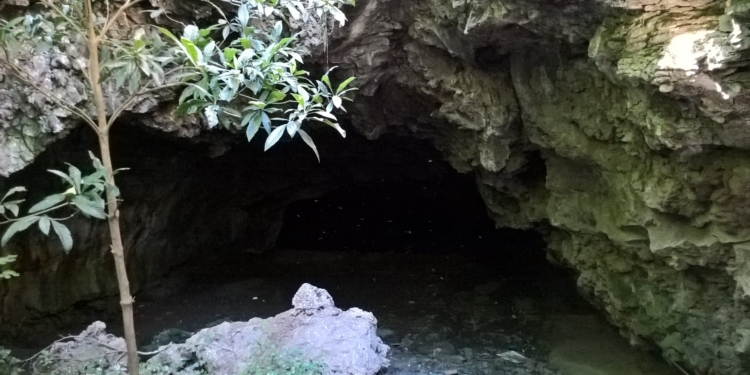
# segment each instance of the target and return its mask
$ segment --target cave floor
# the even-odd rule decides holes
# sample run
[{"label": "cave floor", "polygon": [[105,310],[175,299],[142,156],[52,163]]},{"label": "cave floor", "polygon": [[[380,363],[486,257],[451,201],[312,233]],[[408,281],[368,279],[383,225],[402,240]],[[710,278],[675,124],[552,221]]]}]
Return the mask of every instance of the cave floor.
[{"label": "cave floor", "polygon": [[248,320],[253,317],[269,317],[291,308],[291,298],[300,285],[306,282],[328,290],[339,308],[358,307],[374,313],[379,323],[378,333],[391,348],[388,374],[407,375],[497,374],[634,375],[678,374],[653,354],[633,349],[577,295],[572,276],[554,272],[544,275],[499,277],[496,269],[508,266],[495,263],[503,261],[475,261],[454,255],[298,251],[286,250],[263,256],[244,254],[203,259],[181,267],[157,285],[136,297],[136,324],[142,345],[148,345],[151,337],[166,329],[175,328],[192,332],[217,322]]}]

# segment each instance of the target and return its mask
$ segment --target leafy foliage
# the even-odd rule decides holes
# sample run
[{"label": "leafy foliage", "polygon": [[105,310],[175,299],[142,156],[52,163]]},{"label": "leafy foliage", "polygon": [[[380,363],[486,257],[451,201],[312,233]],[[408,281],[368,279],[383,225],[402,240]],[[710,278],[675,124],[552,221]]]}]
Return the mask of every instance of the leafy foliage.
[{"label": "leafy foliage", "polygon": [[[16,261],[17,257],[16,255],[9,255],[0,257],[0,268],[2,268],[8,264]],[[9,269],[7,269],[0,272],[0,279],[9,279],[13,277],[18,277],[19,275],[18,273]]]},{"label": "leafy foliage", "polygon": [[[79,58],[85,56],[81,50],[84,41],[87,36],[84,23],[86,12],[83,0],[65,0],[59,1],[41,0],[45,8],[37,14],[30,14],[8,21],[0,21],[4,26],[0,30],[1,45],[10,60],[36,54],[67,55],[75,66],[83,71],[86,67],[86,60]],[[124,88],[131,96],[149,84],[159,87],[163,85],[167,76],[162,67],[175,63],[174,51],[161,39],[159,33],[154,30],[141,28],[135,32],[132,40],[124,40],[108,39],[102,46],[100,53],[102,76],[102,83],[113,86],[115,90]],[[96,23],[105,24],[109,20],[100,16]],[[172,78],[181,78],[174,74]],[[147,78],[151,82],[143,82]]]},{"label": "leafy foliage", "polygon": [[[236,17],[202,29],[188,24],[179,38],[164,28],[158,29],[176,44],[187,63],[196,73],[188,82],[188,87],[182,92],[176,114],[182,115],[202,112],[211,128],[220,125],[228,129],[244,129],[248,140],[252,140],[262,126],[268,135],[265,144],[266,151],[276,144],[286,132],[292,138],[298,133],[305,143],[319,156],[311,137],[302,127],[307,119],[334,127],[342,136],[346,135],[333,112],[336,108],[345,112],[343,104],[352,88],[347,88],[354,78],[349,78],[334,89],[327,72],[319,81],[306,78],[310,74],[297,66],[303,62],[296,34],[290,35],[283,22],[289,19],[308,20],[312,17],[324,18],[331,14],[342,26],[346,19],[338,6],[355,3],[349,0],[312,0],[307,2],[280,0],[249,0],[240,4]],[[264,24],[273,24],[273,27],[257,27]]]},{"label": "leafy foliage", "polygon": [[[221,124],[225,129],[244,130],[248,140],[253,139],[261,127],[268,135],[265,145],[266,150],[275,145],[285,133],[292,137],[298,134],[320,158],[311,136],[302,127],[308,119],[334,128],[343,136],[347,135],[339,124],[334,110],[343,110],[353,77],[334,87],[327,73],[318,80],[308,79],[309,73],[299,68],[303,61],[298,35],[291,35],[289,21],[329,23],[330,17],[342,27],[347,19],[339,7],[354,4],[354,0],[243,0],[238,7],[236,18],[221,18],[218,23],[204,28],[187,24],[179,38],[165,28],[140,28],[135,31],[131,40],[106,39],[101,48],[101,83],[112,92],[126,93],[132,97],[113,113],[110,123],[139,95],[167,86],[184,85],[175,115],[203,113],[210,128]],[[83,72],[85,63],[79,52],[87,36],[82,20],[86,18],[83,2],[74,0],[41,0],[46,8],[40,13],[1,22],[0,43],[9,60],[33,54],[66,54]],[[62,106],[80,116],[81,110],[68,103]],[[161,35],[167,36],[174,43],[165,43]],[[103,18],[97,21],[105,26],[109,19]]]},{"label": "leafy foliage", "polygon": [[[101,219],[106,219],[105,208],[105,202],[101,195],[107,188],[117,189],[107,184],[104,178],[105,170],[100,160],[90,153],[94,168],[94,172],[84,176],[81,171],[73,165],[69,165],[67,173],[57,170],[48,171],[62,178],[66,191],[48,196],[29,208],[25,216],[20,216],[19,205],[23,203],[24,199],[8,200],[27,190],[23,187],[17,187],[10,189],[0,201],[0,214],[7,220],[2,223],[10,224],[1,239],[0,244],[4,247],[14,235],[29,228],[35,224],[43,234],[49,236],[52,231],[60,240],[64,250],[68,253],[72,248],[73,242],[70,230],[62,223],[79,213],[85,216]],[[49,214],[66,208],[73,213],[66,217],[53,217]],[[0,267],[17,260],[15,255],[0,257]],[[11,270],[6,270],[0,273],[0,278],[7,279],[19,275]]]},{"label": "leafy foliage", "polygon": [[5,350],[4,348],[0,346],[0,374],[11,375],[21,375],[21,361],[18,359],[12,356],[9,350]]},{"label": "leafy foliage", "polygon": [[325,364],[306,357],[297,351],[283,351],[273,346],[271,351],[260,355],[254,356],[247,368],[243,369],[239,375],[323,375],[325,368]]}]

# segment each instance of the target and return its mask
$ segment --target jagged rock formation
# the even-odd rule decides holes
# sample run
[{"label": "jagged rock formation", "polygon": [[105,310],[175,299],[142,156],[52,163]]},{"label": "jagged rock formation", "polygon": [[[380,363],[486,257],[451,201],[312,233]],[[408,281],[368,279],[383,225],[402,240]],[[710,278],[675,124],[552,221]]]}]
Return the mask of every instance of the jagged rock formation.
[{"label": "jagged rock formation", "polygon": [[364,81],[360,109],[354,124],[372,139],[393,127],[406,126],[416,135],[432,138],[458,170],[474,170],[491,215],[500,226],[552,228],[548,238],[551,255],[580,271],[580,286],[636,344],[646,338],[662,347],[667,358],[704,372],[739,374],[749,370],[750,331],[748,262],[750,157],[748,153],[747,91],[748,3],[737,1],[431,1],[398,2],[371,1],[362,7],[350,28],[342,32],[333,63],[349,63]]},{"label": "jagged rock formation", "polygon": [[[314,372],[323,374],[368,375],[378,374],[390,365],[386,355],[390,349],[377,335],[377,320],[373,314],[355,307],[344,311],[336,307],[332,297],[326,290],[304,283],[293,297],[294,308],[267,319],[254,318],[246,322],[226,322],[201,330],[180,343],[166,343],[145,363],[145,367],[166,374],[231,374],[293,372]],[[125,349],[125,340],[106,333],[104,323],[96,321],[79,335],[62,339],[52,344],[47,353],[33,362],[33,374],[42,375],[64,371],[71,374],[88,374],[96,368],[111,374],[124,374],[126,366],[123,356]]]},{"label": "jagged rock formation", "polygon": [[[331,36],[326,56],[311,45],[321,65],[341,65],[343,71],[359,77],[360,93],[351,119],[356,129],[372,140],[390,131],[431,139],[458,171],[475,173],[491,215],[500,226],[545,229],[552,257],[580,271],[580,288],[635,342],[655,342],[669,359],[703,373],[738,374],[750,371],[750,227],[750,141],[748,73],[750,3],[744,0],[408,0],[366,0],[349,13],[351,25]],[[66,132],[56,125],[42,129],[35,146],[23,150],[15,135],[17,112],[34,113],[20,107],[4,111],[2,155],[23,156],[0,163],[0,174],[21,169],[54,135]],[[174,123],[164,111],[141,122],[190,137],[200,132],[200,121]],[[205,8],[190,9],[165,0],[151,3],[171,8],[183,17],[205,17]],[[19,98],[11,89],[5,89],[4,97]]]},{"label": "jagged rock formation", "polygon": [[314,365],[322,374],[375,375],[388,367],[389,361],[385,358],[390,348],[376,335],[377,321],[373,314],[355,307],[345,311],[336,307],[331,296],[325,289],[317,288],[309,284],[303,284],[293,298],[294,308],[267,319],[254,318],[247,322],[228,322],[202,330],[191,337],[183,344],[162,347],[162,351],[148,362],[173,369],[185,368],[192,362],[201,362],[210,374],[239,374],[251,369],[250,373],[260,373],[273,372],[281,364],[296,368],[306,364]]}]

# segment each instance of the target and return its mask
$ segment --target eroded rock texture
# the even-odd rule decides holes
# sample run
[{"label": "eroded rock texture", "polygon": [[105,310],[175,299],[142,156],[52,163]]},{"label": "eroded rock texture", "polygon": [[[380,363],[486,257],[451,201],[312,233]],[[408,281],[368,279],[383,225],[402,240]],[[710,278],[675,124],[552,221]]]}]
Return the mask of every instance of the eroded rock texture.
[{"label": "eroded rock texture", "polygon": [[490,213],[499,226],[551,228],[548,240],[552,257],[579,270],[581,289],[636,343],[650,340],[660,346],[668,358],[704,373],[738,374],[750,371],[750,316],[747,297],[750,293],[748,185],[750,174],[747,73],[749,4],[741,1],[425,1],[397,2],[380,0],[361,5],[351,26],[340,34],[332,63],[347,64],[361,79],[360,112],[354,115],[354,125],[371,138],[397,127],[406,127],[417,136],[431,138],[459,171],[474,170]]},{"label": "eroded rock texture", "polygon": [[[215,155],[221,143],[199,144],[178,141],[143,130],[124,126],[113,134],[114,143],[113,152],[118,164],[131,168],[119,177],[124,199],[129,202],[121,208],[121,216],[132,288],[136,291],[165,275],[171,268],[197,254],[208,254],[218,251],[241,251],[252,247],[262,249],[272,246],[280,229],[285,206],[292,201],[322,195],[334,185],[332,177],[315,170],[317,162],[301,149],[287,150],[285,159],[259,153],[254,149],[237,150],[221,156]],[[69,224],[74,235],[74,249],[66,256],[57,240],[27,233],[12,242],[5,250],[20,255],[15,267],[22,275],[0,287],[0,331],[23,336],[26,332],[44,330],[59,325],[88,320],[113,306],[101,299],[116,296],[117,291],[106,223],[75,217]],[[27,185],[40,197],[56,188],[56,181],[44,170],[65,168],[64,161],[86,167],[86,150],[96,149],[96,139],[85,129],[78,129],[66,138],[54,144],[33,165],[14,176],[5,186]],[[88,308],[76,311],[70,308],[74,305]],[[93,315],[82,315],[86,310]]]},{"label": "eroded rock texture", "polygon": [[254,318],[247,322],[228,322],[202,330],[191,337],[183,344],[162,347],[163,351],[148,362],[174,369],[184,368],[193,361],[203,363],[209,374],[221,374],[262,373],[273,372],[283,365],[294,368],[308,365],[326,375],[342,374],[349,375],[375,375],[390,365],[386,355],[390,349],[376,334],[377,320],[373,314],[355,307],[345,311],[336,307],[332,297],[326,290],[304,283],[293,298],[294,308],[267,319]]},{"label": "eroded rock texture", "polygon": [[[330,37],[326,54],[317,46],[309,46],[320,66],[341,65],[340,74],[356,74],[360,89],[352,119],[355,129],[372,140],[393,131],[431,140],[458,171],[475,173],[491,215],[501,227],[543,228],[548,235],[551,257],[580,271],[580,287],[634,343],[655,342],[669,359],[702,373],[737,374],[750,372],[750,191],[749,56],[750,1],[742,0],[362,0],[349,12],[350,24]],[[11,157],[0,164],[2,175],[20,169],[69,124],[64,120],[45,122],[35,146],[24,149],[14,136],[24,120],[17,113],[52,113],[42,104],[16,100],[18,88],[3,88],[10,109],[4,110],[2,154]],[[172,119],[161,106],[154,116],[141,116],[135,122],[192,137],[203,129],[199,119]],[[152,5],[170,8],[180,17],[202,19],[211,11],[202,6],[184,7],[189,2],[151,1]],[[61,83],[60,90],[77,87]]]}]

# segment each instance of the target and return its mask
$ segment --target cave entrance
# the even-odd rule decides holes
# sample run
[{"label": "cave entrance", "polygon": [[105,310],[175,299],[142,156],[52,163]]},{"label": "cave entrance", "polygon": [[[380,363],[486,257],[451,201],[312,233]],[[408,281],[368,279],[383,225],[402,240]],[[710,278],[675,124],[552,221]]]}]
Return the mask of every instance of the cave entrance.
[{"label": "cave entrance", "polygon": [[[374,313],[379,321],[380,336],[392,349],[390,374],[443,373],[459,367],[462,373],[492,374],[526,366],[545,368],[544,332],[551,330],[559,321],[548,317],[569,314],[595,317],[588,304],[577,294],[573,272],[550,264],[545,257],[545,243],[540,232],[495,228],[477,188],[474,174],[458,174],[427,141],[396,135],[387,135],[374,142],[354,136],[344,141],[322,137],[323,160],[320,164],[310,163],[297,171],[294,158],[289,164],[265,173],[306,174],[307,190],[298,195],[298,184],[264,182],[267,177],[258,175],[246,179],[248,186],[262,184],[269,193],[255,198],[239,200],[226,208],[234,212],[237,207],[250,217],[240,232],[253,234],[248,237],[241,236],[230,246],[202,252],[167,277],[137,295],[136,324],[142,345],[151,344],[151,338],[169,327],[192,332],[222,321],[241,321],[256,317],[269,317],[290,308],[291,297],[303,282],[328,290],[339,308],[357,307]],[[258,154],[252,147],[240,146],[215,159],[210,169],[222,175]],[[277,159],[298,146],[283,144]],[[528,358],[528,362],[511,357],[515,354]],[[303,159],[312,159],[302,146]]]},{"label": "cave entrance", "polygon": [[542,236],[538,232],[497,228],[487,214],[484,204],[477,190],[473,175],[450,173],[418,180],[381,178],[361,183],[353,182],[329,192],[323,197],[295,202],[287,207],[277,246],[283,249],[305,249],[321,251],[387,253],[408,253],[434,255],[462,254],[471,259],[504,259],[504,263],[498,265],[498,272],[537,274],[551,270],[551,265],[546,261]]},{"label": "cave entrance", "polygon": [[[132,168],[119,179],[124,201],[122,211],[132,284],[136,290],[135,317],[140,347],[146,352],[160,343],[220,322],[272,316],[291,308],[291,298],[303,282],[329,290],[339,308],[357,307],[374,313],[379,322],[379,334],[392,349],[390,374],[466,373],[485,374],[512,373],[549,374],[545,359],[551,344],[587,332],[586,343],[598,349],[592,356],[603,358],[637,356],[598,316],[576,291],[574,273],[546,262],[544,237],[538,232],[495,228],[479,195],[473,174],[458,174],[427,141],[391,134],[373,142],[354,135],[344,140],[322,133],[315,138],[323,160],[319,164],[305,145],[289,142],[264,154],[261,141],[249,145],[230,137],[177,140],[137,127],[119,127],[113,148],[118,166]],[[110,277],[111,264],[106,248],[106,226],[82,220],[72,223],[78,246],[68,256],[50,251],[26,261],[28,276],[43,275],[49,280],[45,295],[75,297],[86,291],[87,297],[65,306],[61,298],[49,300],[59,304],[54,311],[42,297],[37,307],[38,322],[69,322],[63,330],[47,330],[42,341],[26,335],[17,347],[30,353],[47,345],[56,335],[80,332],[82,325],[71,326],[72,315],[85,324],[108,313],[109,331],[121,335],[116,296]],[[81,132],[74,132],[16,177],[22,181],[39,181],[47,168],[59,168],[63,161],[84,164],[87,150],[95,148],[95,140]],[[607,331],[606,341],[590,338]],[[570,350],[573,356],[582,351],[576,343]],[[70,283],[73,274],[80,283]]]}]

